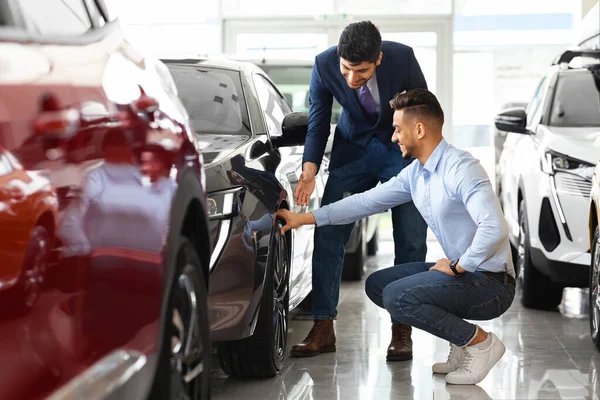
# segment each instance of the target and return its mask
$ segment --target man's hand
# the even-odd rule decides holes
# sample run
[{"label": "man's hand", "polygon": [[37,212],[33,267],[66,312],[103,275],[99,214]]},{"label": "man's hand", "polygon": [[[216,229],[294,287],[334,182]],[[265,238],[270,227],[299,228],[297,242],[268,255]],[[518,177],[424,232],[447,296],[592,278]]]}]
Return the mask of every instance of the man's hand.
[{"label": "man's hand", "polygon": [[315,163],[310,162],[306,162],[303,166],[303,171],[300,177],[299,182],[295,190],[294,195],[297,204],[302,206],[306,206],[310,203],[310,198],[314,190],[315,186],[315,177],[318,169]]},{"label": "man's hand", "polygon": [[[430,271],[438,271],[447,274],[447,275],[456,276],[450,267],[450,263],[451,261],[445,258],[443,258],[438,260],[434,266],[430,268]],[[466,272],[465,271],[460,265],[456,265],[456,270],[460,273]]]},{"label": "man's hand", "polygon": [[286,232],[291,229],[295,229],[303,225],[316,224],[315,218],[312,213],[299,214],[291,212],[285,209],[281,209],[275,214],[276,219],[279,218],[285,221],[285,225],[281,228],[280,233],[282,236]]}]

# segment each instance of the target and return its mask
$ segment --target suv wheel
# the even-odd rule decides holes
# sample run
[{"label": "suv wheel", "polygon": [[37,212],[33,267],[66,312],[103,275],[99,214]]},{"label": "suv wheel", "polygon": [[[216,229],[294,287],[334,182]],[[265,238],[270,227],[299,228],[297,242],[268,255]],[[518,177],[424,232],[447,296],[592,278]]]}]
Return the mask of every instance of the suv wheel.
[{"label": "suv wheel", "polygon": [[378,248],[378,228],[376,228],[376,229],[371,240],[367,243],[367,253],[369,256],[373,256],[377,254]]},{"label": "suv wheel", "polygon": [[288,236],[278,234],[283,224],[278,220],[271,236],[270,257],[268,263],[260,306],[258,319],[254,334],[247,338],[237,341],[219,342],[218,350],[221,367],[226,374],[240,378],[266,378],[275,376],[282,367],[287,340],[288,326],[290,256]]},{"label": "suv wheel", "polygon": [[164,335],[155,384],[151,398],[164,399],[198,400],[210,398],[211,358],[211,348],[209,334],[207,303],[207,292],[201,262],[193,246],[186,237],[181,237],[177,257],[177,264],[175,268],[175,278],[168,294],[169,298],[167,311],[163,329]]},{"label": "suv wheel", "polygon": [[347,281],[356,281],[361,280],[365,273],[366,267],[367,248],[366,237],[366,229],[364,221],[360,221],[358,233],[358,246],[355,252],[345,254],[342,275],[342,280]]},{"label": "suv wheel", "polygon": [[591,338],[596,348],[600,351],[600,268],[600,243],[599,228],[596,226],[594,234],[592,253],[592,261],[590,270],[589,287],[589,317]]},{"label": "suv wheel", "polygon": [[519,207],[519,237],[517,270],[519,271],[518,275],[521,291],[521,301],[522,305],[528,308],[551,310],[555,310],[561,301],[562,297],[563,288],[552,281],[536,269],[531,260],[528,224],[525,200],[522,200]]}]

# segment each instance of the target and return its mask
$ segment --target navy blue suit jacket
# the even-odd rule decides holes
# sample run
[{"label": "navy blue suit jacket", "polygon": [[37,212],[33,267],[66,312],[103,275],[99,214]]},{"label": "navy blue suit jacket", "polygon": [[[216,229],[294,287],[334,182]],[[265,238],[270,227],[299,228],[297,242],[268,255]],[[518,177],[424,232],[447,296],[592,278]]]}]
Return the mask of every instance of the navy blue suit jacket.
[{"label": "navy blue suit jacket", "polygon": [[359,101],[354,89],[350,88],[340,70],[340,59],[337,52],[337,46],[332,47],[316,56],[310,83],[309,104],[309,122],[303,158],[303,162],[312,162],[320,166],[330,132],[333,97],[339,102],[343,109],[336,127],[329,169],[334,169],[346,164],[362,156],[365,148],[375,134],[385,144],[400,151],[399,147],[391,142],[393,131],[393,111],[388,103],[396,93],[416,88],[428,88],[425,79],[411,47],[396,42],[384,41],[382,45],[383,58],[376,70],[376,75],[380,98],[380,112],[378,121],[374,124],[369,119]]}]

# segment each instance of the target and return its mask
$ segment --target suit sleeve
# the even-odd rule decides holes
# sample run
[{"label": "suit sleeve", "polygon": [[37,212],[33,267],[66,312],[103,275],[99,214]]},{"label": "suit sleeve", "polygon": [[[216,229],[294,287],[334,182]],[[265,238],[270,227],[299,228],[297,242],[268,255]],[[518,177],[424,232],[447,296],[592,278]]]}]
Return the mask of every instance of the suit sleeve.
[{"label": "suit sleeve", "polygon": [[319,168],[321,163],[330,132],[330,124],[332,112],[333,96],[331,92],[323,83],[317,59],[315,61],[310,82],[309,97],[309,115],[308,130],[306,138],[303,158],[303,162],[314,162]]},{"label": "suit sleeve", "polygon": [[420,66],[415,56],[413,49],[411,47],[409,57],[409,78],[407,88],[407,90],[416,89],[418,88],[423,89],[428,89],[427,84],[424,76]]}]

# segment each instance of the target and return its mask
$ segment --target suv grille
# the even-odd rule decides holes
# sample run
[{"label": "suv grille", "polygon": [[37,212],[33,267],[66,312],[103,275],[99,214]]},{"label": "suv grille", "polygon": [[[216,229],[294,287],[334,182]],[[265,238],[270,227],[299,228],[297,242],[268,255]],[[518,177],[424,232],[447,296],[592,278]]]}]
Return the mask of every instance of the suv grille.
[{"label": "suv grille", "polygon": [[584,178],[568,173],[555,173],[555,179],[557,191],[559,195],[566,195],[588,197],[590,196],[591,189],[592,183]]}]

